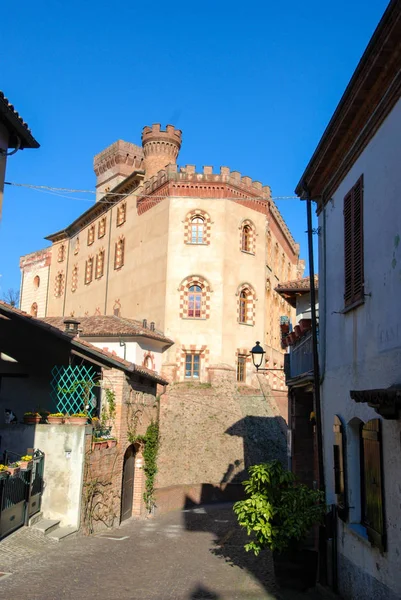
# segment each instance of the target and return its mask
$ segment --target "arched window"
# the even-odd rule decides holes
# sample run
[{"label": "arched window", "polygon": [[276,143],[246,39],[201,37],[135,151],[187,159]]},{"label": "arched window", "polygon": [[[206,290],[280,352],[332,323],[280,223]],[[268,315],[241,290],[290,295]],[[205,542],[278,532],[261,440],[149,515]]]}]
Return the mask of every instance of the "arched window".
[{"label": "arched window", "polygon": [[248,296],[246,290],[244,290],[240,293],[240,297],[239,302],[240,303],[239,310],[239,322],[241,323],[245,323],[247,322],[248,302]]},{"label": "arched window", "polygon": [[74,292],[76,291],[78,284],[78,264],[74,265],[72,273],[71,286],[71,291]]},{"label": "arched window", "polygon": [[31,316],[36,317],[37,317],[38,311],[38,306],[36,302],[32,304],[30,312]]},{"label": "arched window", "polygon": [[152,359],[150,355],[146,355],[144,359],[144,366],[149,369],[152,370],[153,370],[153,363]]},{"label": "arched window", "polygon": [[201,318],[202,314],[202,288],[198,285],[191,285],[188,290],[188,301],[187,316],[191,318]]},{"label": "arched window", "polygon": [[86,262],[85,271],[85,284],[89,284],[92,281],[93,277],[93,265],[94,261],[93,257],[89,257]]},{"label": "arched window", "polygon": [[58,262],[63,262],[65,258],[65,245],[63,244],[59,247],[58,252]]},{"label": "arched window", "polygon": [[33,282],[34,288],[34,289],[38,289],[40,285],[40,278],[37,274],[34,278]]},{"label": "arched window", "polygon": [[55,295],[56,297],[60,297],[63,292],[64,278],[63,272],[62,274],[61,272],[57,274],[55,281]]},{"label": "arched window", "polygon": [[115,247],[114,268],[116,270],[120,269],[124,264],[125,245],[125,241],[124,237],[120,237],[118,241],[116,242]]},{"label": "arched window", "polygon": [[245,283],[241,285],[237,291],[238,299],[238,308],[237,312],[238,316],[238,322],[242,324],[253,325],[255,324],[256,296],[255,292],[253,288],[250,284]]},{"label": "arched window", "polygon": [[79,251],[80,245],[79,241],[79,237],[77,237],[75,241],[74,248],[74,255],[77,255]]},{"label": "arched window", "polygon": [[251,244],[251,229],[249,225],[245,225],[242,230],[242,250],[246,252],[250,252]]},{"label": "arched window", "polygon": [[196,216],[191,219],[191,244],[204,244],[204,220],[201,216]]},{"label": "arched window", "polygon": [[105,253],[103,249],[98,252],[98,253],[96,257],[96,272],[95,277],[98,279],[102,277],[104,273]]}]

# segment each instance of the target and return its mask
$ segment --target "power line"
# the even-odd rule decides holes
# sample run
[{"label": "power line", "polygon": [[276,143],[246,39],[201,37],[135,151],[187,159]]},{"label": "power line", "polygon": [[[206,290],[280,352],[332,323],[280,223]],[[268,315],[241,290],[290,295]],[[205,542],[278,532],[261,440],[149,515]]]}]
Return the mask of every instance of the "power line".
[{"label": "power line", "polygon": [[[60,187],[41,185],[12,182],[3,182],[7,185],[26,188],[53,194],[58,196],[81,201],[92,202],[92,199],[80,198],[74,198],[62,194],[59,192],[76,193],[82,193],[95,195],[97,191],[91,190],[79,189]],[[123,193],[107,192],[106,196],[125,197],[131,195],[142,198],[150,198],[156,201],[167,197],[164,195],[135,193],[135,191],[128,193],[127,192]],[[214,198],[214,200],[239,200],[237,199],[252,200],[257,199],[257,196],[242,196],[218,198]],[[298,196],[276,196],[271,198],[271,200],[289,200],[298,199]],[[101,199],[97,203],[110,204],[114,204],[113,200]],[[194,196],[178,196],[181,198],[188,199]]]}]

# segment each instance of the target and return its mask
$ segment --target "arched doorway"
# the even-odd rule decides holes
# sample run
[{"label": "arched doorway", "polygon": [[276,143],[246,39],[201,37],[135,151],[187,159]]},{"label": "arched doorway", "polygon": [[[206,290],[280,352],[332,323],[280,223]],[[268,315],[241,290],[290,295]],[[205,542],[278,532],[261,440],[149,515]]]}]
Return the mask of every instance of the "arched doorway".
[{"label": "arched doorway", "polygon": [[121,502],[121,516],[120,521],[124,521],[132,516],[134,483],[135,463],[135,457],[136,453],[133,445],[130,445],[126,451],[124,457]]}]

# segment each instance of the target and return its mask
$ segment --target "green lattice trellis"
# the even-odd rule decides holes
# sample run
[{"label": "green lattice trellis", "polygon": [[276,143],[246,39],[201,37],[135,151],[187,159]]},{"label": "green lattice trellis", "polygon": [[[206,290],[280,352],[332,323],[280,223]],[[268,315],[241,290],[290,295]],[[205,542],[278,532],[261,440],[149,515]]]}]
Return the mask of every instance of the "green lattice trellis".
[{"label": "green lattice trellis", "polygon": [[51,372],[52,376],[51,385],[51,396],[57,407],[57,411],[66,414],[72,414],[81,412],[85,412],[92,416],[95,412],[97,401],[92,389],[96,384],[95,377],[98,375],[93,367],[77,366],[54,366]]}]

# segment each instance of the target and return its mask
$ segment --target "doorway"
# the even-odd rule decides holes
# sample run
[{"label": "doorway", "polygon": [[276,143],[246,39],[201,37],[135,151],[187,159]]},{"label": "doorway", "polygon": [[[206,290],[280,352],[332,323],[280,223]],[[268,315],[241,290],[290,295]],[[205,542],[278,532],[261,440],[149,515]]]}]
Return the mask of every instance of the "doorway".
[{"label": "doorway", "polygon": [[134,483],[135,463],[135,457],[136,453],[133,444],[126,451],[124,456],[123,471],[121,506],[121,517],[120,521],[124,521],[132,516]]}]

